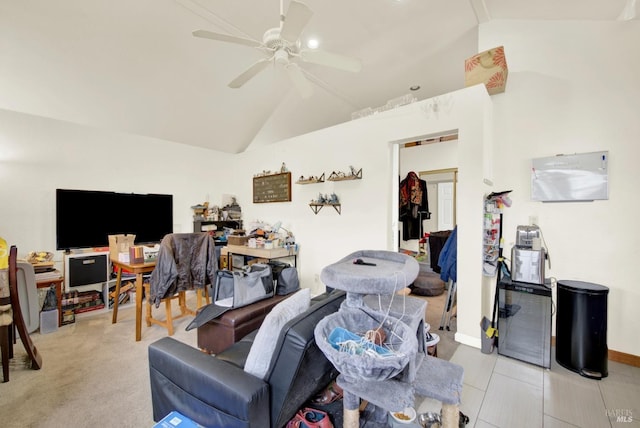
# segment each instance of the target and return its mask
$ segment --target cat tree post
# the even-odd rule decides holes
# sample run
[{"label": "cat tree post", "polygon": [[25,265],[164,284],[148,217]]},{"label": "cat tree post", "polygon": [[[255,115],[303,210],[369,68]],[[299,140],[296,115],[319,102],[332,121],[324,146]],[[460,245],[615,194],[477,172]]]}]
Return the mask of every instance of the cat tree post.
[{"label": "cat tree post", "polygon": [[[417,358],[418,346],[417,331],[424,331],[415,327],[424,321],[425,304],[417,312],[418,319],[414,321],[410,315],[401,321],[390,314],[391,305],[387,311],[376,310],[365,303],[365,295],[378,295],[390,304],[396,292],[405,288],[415,280],[420,269],[416,259],[403,254],[389,251],[365,251],[356,252],[323,269],[321,279],[328,286],[346,291],[347,297],[339,311],[324,318],[315,328],[316,342],[321,350],[340,372],[337,381],[344,391],[343,408],[344,428],[358,428],[360,419],[360,399],[365,400],[374,406],[372,413],[377,422],[386,422],[386,411],[399,411],[408,406],[412,406],[414,401],[412,382],[416,372],[415,368],[424,356]],[[376,353],[350,353],[336,348],[335,332],[342,329],[359,337],[380,327],[386,331],[385,353],[376,349]],[[405,300],[406,296],[396,296]]]}]

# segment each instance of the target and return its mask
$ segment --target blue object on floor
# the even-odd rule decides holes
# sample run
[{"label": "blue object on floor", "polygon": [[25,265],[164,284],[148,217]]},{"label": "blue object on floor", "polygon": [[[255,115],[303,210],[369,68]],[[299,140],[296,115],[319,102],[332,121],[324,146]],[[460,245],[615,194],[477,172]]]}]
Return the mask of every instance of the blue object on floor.
[{"label": "blue object on floor", "polygon": [[180,413],[176,411],[172,411],[166,416],[156,424],[152,428],[205,428]]}]

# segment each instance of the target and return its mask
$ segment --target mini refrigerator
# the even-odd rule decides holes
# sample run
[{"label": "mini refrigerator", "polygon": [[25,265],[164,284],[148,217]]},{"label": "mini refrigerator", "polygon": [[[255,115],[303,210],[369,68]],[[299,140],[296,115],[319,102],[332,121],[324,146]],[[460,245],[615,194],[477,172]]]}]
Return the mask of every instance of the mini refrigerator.
[{"label": "mini refrigerator", "polygon": [[513,281],[509,278],[503,278],[498,285],[498,302],[499,306],[498,321],[498,354],[510,357],[550,369],[551,357],[551,323],[552,307],[551,288],[546,285],[528,283]]}]

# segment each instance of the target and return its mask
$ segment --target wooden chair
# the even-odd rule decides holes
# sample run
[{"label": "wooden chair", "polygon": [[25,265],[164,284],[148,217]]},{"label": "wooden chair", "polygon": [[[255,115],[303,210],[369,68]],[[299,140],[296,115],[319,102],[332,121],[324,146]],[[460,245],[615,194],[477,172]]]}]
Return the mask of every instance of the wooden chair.
[{"label": "wooden chair", "polygon": [[[188,233],[168,234],[162,239],[158,256],[158,263],[173,267],[178,275],[174,278],[158,274],[159,270],[154,270],[148,282],[144,284],[145,293],[147,301],[146,316],[147,327],[155,324],[166,327],[170,336],[174,334],[173,320],[189,315],[195,316],[199,308],[203,306],[202,301],[203,295],[207,304],[209,303],[209,297],[208,286],[197,288],[191,275],[192,264],[196,264],[198,270],[204,266],[207,278],[203,282],[213,281],[217,264],[217,259],[215,253],[215,244],[212,237],[206,232]],[[195,289],[197,294],[196,310],[189,309],[186,304],[186,289]],[[152,306],[160,303],[165,303],[165,321],[152,317]],[[173,317],[171,300],[177,300],[180,311],[180,315]],[[155,288],[163,289],[164,298],[157,294]],[[168,290],[178,290],[172,294]],[[202,255],[205,255],[206,260],[202,261]],[[167,281],[175,281],[168,285]],[[201,271],[194,275],[201,275]],[[181,266],[180,270],[176,266]]]},{"label": "wooden chair", "polygon": [[13,316],[12,308],[8,297],[0,298],[0,344],[2,364],[3,382],[9,382],[9,361],[13,356],[13,351],[12,342]]},{"label": "wooden chair", "polygon": [[[146,322],[148,327],[154,324],[167,328],[169,336],[174,335],[173,321],[189,315],[195,316],[199,308],[203,306],[202,302],[204,294],[205,305],[209,303],[209,298],[208,287],[201,289],[196,290],[197,298],[195,311],[187,307],[186,302],[186,291],[181,291],[171,296],[161,299],[161,301],[165,306],[165,319],[163,320],[152,317],[152,304],[149,299],[150,293],[150,285],[148,281],[144,283],[145,296],[147,296],[146,309]],[[180,314],[173,317],[171,301],[178,300],[178,306],[180,310]]]},{"label": "wooden chair", "polygon": [[[13,344],[15,340],[14,329],[17,329],[24,347],[31,362],[31,368],[38,371],[42,366],[42,358],[37,349],[31,340],[23,315],[20,303],[17,282],[17,250],[16,246],[11,246],[9,251],[8,266],[9,300],[5,297],[0,299],[0,305],[4,311],[2,317],[3,321],[0,330],[0,345],[2,357],[3,382],[9,382],[9,359],[13,358]],[[4,240],[0,244],[4,245]],[[10,316],[12,319],[6,319]]]}]

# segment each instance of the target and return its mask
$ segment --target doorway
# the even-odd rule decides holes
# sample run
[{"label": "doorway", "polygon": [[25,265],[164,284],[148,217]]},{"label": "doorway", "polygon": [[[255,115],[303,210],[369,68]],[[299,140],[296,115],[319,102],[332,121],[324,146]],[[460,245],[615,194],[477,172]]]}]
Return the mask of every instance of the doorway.
[{"label": "doorway", "polygon": [[[398,174],[401,179],[414,170],[419,179],[426,182],[429,218],[422,218],[422,233],[428,233],[453,230],[457,222],[458,149],[458,133],[454,132],[432,137],[418,142],[412,142],[397,144]],[[445,284],[445,290],[439,295],[423,295],[412,293],[413,297],[428,301],[426,319],[434,333],[440,337],[439,354],[447,355],[448,351],[453,352],[457,346],[454,337],[457,331],[457,304],[452,300],[450,309],[447,303],[450,298],[455,299],[455,295],[449,296],[449,284]],[[404,240],[401,221],[397,223],[398,249],[409,254],[417,254],[422,267],[431,268],[429,243],[416,239]],[[426,250],[427,258],[419,257]],[[440,325],[446,329],[440,330]]]},{"label": "doorway", "polygon": [[429,208],[431,215],[429,219],[423,221],[423,229],[425,233],[429,233],[438,231],[453,230],[456,224],[456,192],[458,173],[458,168],[447,168],[438,170],[420,171],[419,176],[427,185]]},{"label": "doorway", "polygon": [[[478,336],[478,323],[484,313],[490,312],[492,300],[482,276],[482,259],[476,248],[482,241],[482,222],[478,220],[478,212],[482,212],[482,198],[492,186],[494,167],[491,161],[494,143],[491,133],[491,121],[485,120],[491,115],[492,99],[476,86],[451,93],[452,105],[450,111],[440,111],[441,118],[434,115],[425,118],[425,124],[416,131],[403,134],[395,140],[389,141],[391,158],[390,163],[391,173],[388,178],[392,196],[387,235],[389,248],[398,248],[409,251],[418,248],[418,241],[403,241],[402,236],[402,223],[399,219],[399,191],[398,180],[404,178],[409,171],[428,171],[446,168],[459,168],[456,202],[456,223],[460,229],[457,235],[457,278],[460,284],[456,332],[455,338],[461,343],[480,348],[482,342]],[[442,141],[451,136],[453,141]],[[433,144],[428,140],[439,139]]]},{"label": "doorway", "polygon": [[[400,182],[411,174],[415,174],[425,187],[428,199],[427,216],[425,212],[418,212],[423,215],[417,224],[412,225],[412,231],[410,235],[405,233],[405,224],[399,220],[399,216],[394,218],[397,238],[393,246],[401,251],[420,253],[419,242],[424,234],[441,230],[452,230],[457,222],[457,212],[456,189],[458,178],[458,132],[448,132],[438,136],[430,136],[418,141],[404,142],[394,145],[398,161],[397,170]],[[438,195],[440,191],[443,199],[449,202],[438,203]],[[399,187],[395,197],[399,201]],[[438,220],[445,221],[439,225]],[[399,211],[399,204],[395,209]]]}]

